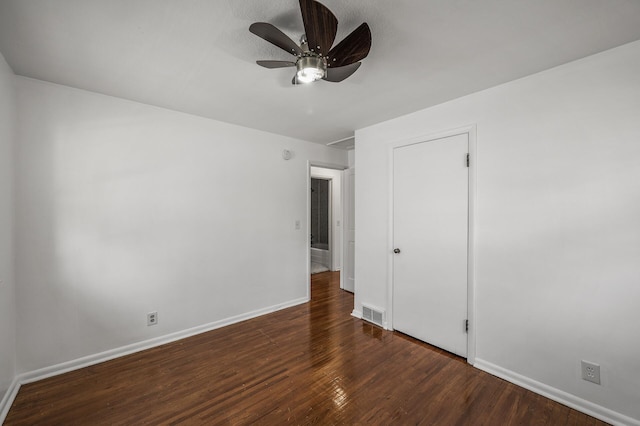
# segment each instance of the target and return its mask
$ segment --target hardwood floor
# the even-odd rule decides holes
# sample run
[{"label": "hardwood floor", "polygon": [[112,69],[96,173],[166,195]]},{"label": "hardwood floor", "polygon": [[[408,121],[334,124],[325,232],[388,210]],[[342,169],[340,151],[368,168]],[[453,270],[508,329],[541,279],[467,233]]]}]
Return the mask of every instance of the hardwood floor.
[{"label": "hardwood floor", "polygon": [[6,425],[188,424],[235,425],[253,424],[276,425],[336,424],[513,425],[601,425],[605,423],[471,367],[462,359],[401,334],[382,330],[350,316],[354,296],[338,289],[339,273],[326,272],[312,276],[312,302],[111,361],[22,386],[6,420]]}]

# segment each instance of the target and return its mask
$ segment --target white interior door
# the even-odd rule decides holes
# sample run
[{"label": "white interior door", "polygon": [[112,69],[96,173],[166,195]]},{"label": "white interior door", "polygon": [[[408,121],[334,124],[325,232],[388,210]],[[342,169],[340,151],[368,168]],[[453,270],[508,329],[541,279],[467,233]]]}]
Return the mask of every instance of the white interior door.
[{"label": "white interior door", "polygon": [[346,169],[344,173],[343,223],[344,228],[343,251],[344,255],[343,260],[343,266],[341,274],[342,289],[352,292],[355,292],[355,205],[354,201],[355,193],[355,168]]},{"label": "white interior door", "polygon": [[467,357],[467,335],[465,329],[467,314],[468,216],[468,169],[466,161],[469,146],[467,133],[393,149],[393,237],[395,250],[393,265],[393,328],[463,357]]}]

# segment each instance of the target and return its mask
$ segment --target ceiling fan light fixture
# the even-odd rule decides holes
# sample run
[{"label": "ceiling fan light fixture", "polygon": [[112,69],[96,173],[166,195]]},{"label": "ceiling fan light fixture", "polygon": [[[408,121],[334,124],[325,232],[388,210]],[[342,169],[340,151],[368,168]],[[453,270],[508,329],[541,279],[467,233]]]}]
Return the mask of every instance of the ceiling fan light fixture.
[{"label": "ceiling fan light fixture", "polygon": [[299,0],[304,28],[304,32],[299,44],[273,25],[265,22],[255,22],[249,26],[250,32],[296,57],[295,61],[271,60],[257,60],[257,64],[266,68],[272,68],[296,67],[296,73],[291,81],[293,85],[309,83],[322,79],[331,82],[341,82],[353,74],[361,65],[361,60],[367,57],[371,47],[371,32],[367,23],[363,23],[335,46],[334,42],[337,33],[338,21],[336,17],[326,6],[315,0]]},{"label": "ceiling fan light fixture", "polygon": [[299,58],[296,64],[297,70],[297,80],[301,83],[310,83],[323,78],[326,74],[326,62],[322,57],[312,56],[304,56]]}]

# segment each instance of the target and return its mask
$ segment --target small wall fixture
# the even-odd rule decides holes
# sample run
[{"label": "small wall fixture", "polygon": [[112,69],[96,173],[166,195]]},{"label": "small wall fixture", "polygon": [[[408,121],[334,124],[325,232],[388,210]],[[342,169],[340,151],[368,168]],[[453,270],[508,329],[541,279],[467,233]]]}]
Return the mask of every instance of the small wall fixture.
[{"label": "small wall fixture", "polygon": [[292,154],[290,150],[286,150],[286,149],[282,151],[282,157],[284,160],[288,160],[292,158]]}]

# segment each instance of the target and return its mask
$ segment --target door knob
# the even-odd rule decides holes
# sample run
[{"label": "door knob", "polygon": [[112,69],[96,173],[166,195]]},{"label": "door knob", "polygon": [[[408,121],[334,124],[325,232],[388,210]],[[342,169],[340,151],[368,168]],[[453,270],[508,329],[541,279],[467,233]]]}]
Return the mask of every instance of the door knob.
[{"label": "door knob", "polygon": [[398,248],[396,248],[392,251],[396,254],[398,254],[402,251]]}]

